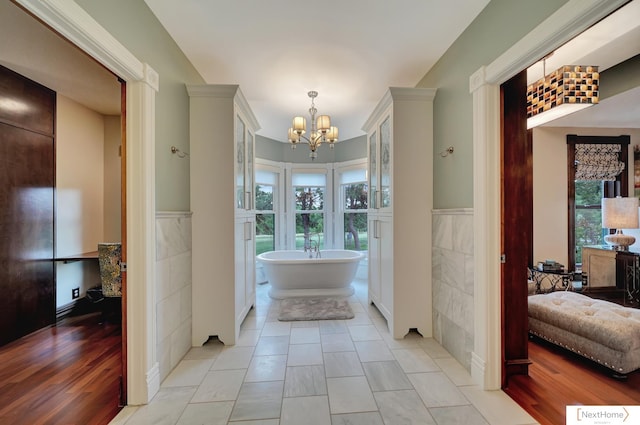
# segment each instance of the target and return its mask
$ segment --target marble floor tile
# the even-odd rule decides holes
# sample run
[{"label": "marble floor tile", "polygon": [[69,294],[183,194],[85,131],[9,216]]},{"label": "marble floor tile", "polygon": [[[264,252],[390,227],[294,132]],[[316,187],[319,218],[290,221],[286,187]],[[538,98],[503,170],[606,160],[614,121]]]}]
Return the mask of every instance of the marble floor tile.
[{"label": "marble floor tile", "polygon": [[459,387],[461,391],[465,396],[476,408],[490,424],[510,425],[523,424],[536,424],[537,422],[512,399],[507,394],[500,390],[494,391],[485,391],[476,386]]},{"label": "marble floor tile", "polygon": [[356,319],[289,322],[278,322],[280,302],[267,297],[268,285],[257,285],[256,307],[251,310],[241,327],[241,334],[236,346],[225,346],[215,337],[200,347],[192,348],[163,382],[159,391],[149,404],[137,407],[127,407],[112,421],[111,425],[165,425],[206,424],[247,425],[315,424],[330,425],[379,425],[402,424],[435,425],[525,425],[536,424],[532,418],[502,391],[483,391],[474,385],[468,371],[432,338],[424,338],[414,330],[399,340],[393,339],[384,318],[374,305],[368,305],[366,281],[355,280],[353,284],[356,292],[349,300],[356,315]]},{"label": "marble floor tile", "polygon": [[324,361],[326,378],[350,376],[360,376],[364,375],[364,372],[358,356],[355,352],[336,352],[332,353],[324,353]]},{"label": "marble floor tile", "polygon": [[434,408],[429,409],[431,414],[438,424],[459,425],[490,425],[474,406],[469,405],[467,406],[458,406]]},{"label": "marble floor tile", "polygon": [[432,359],[444,358],[448,358],[452,357],[450,353],[445,349],[433,338],[425,338],[418,343]]},{"label": "marble floor tile", "polygon": [[375,392],[374,396],[385,425],[406,424],[435,425],[436,423],[418,395],[414,390],[404,390],[400,391],[393,391]]},{"label": "marble floor tile", "polygon": [[284,398],[282,404],[282,408],[280,420],[280,425],[332,425],[328,399],[328,396],[314,396],[310,397],[306,397]]},{"label": "marble floor tile", "polygon": [[248,367],[254,352],[254,347],[248,347],[228,346],[230,347],[225,347],[214,361],[211,370],[247,369]]},{"label": "marble floor tile", "polygon": [[348,333],[348,329],[346,324],[344,320],[323,320],[319,321],[319,325],[320,333],[324,334]]},{"label": "marble floor tile", "polygon": [[332,415],[332,425],[384,425],[384,424],[380,415],[378,412],[366,412],[364,413],[356,413],[342,414]]},{"label": "marble floor tile", "polygon": [[291,328],[319,328],[319,321],[315,320],[316,321],[292,321],[291,324]]},{"label": "marble floor tile", "polygon": [[347,326],[365,325],[369,325],[373,323],[372,322],[369,316],[366,312],[362,311],[354,311],[354,318],[347,320],[346,321]]},{"label": "marble floor tile", "polygon": [[263,325],[261,336],[281,336],[290,335],[291,329],[291,322],[283,322],[275,321],[273,322],[267,322]]},{"label": "marble floor tile", "polygon": [[332,414],[361,412],[374,411],[378,410],[377,406],[370,388],[365,377],[351,377],[327,378],[327,386],[330,405],[330,409]]},{"label": "marble floor tile", "polygon": [[236,369],[232,370],[228,370],[212,371],[208,372],[200,386],[197,389],[191,401],[192,403],[222,401],[232,401],[236,399],[244,379],[246,370],[242,369]]},{"label": "marble floor tile", "polygon": [[380,340],[381,341],[358,341],[354,342],[355,347],[361,361],[361,362],[378,361],[387,361],[396,360],[391,351],[387,346],[384,341]]},{"label": "marble floor tile", "polygon": [[306,327],[302,328],[292,328],[290,336],[290,344],[303,344],[320,343],[320,333],[318,327]]},{"label": "marble floor tile", "polygon": [[231,400],[227,402],[201,403],[195,403],[187,405],[176,425],[192,425],[196,424],[209,425],[226,425],[232,410],[234,404]]},{"label": "marble floor tile", "polygon": [[353,341],[361,341],[382,340],[382,338],[378,331],[374,325],[357,325],[353,326],[348,326],[348,329],[351,335]]},{"label": "marble floor tile", "polygon": [[326,352],[355,351],[355,347],[353,342],[351,339],[350,334],[346,333],[337,333],[335,334],[321,334],[321,339],[322,351]]},{"label": "marble floor tile", "polygon": [[428,373],[413,373],[407,375],[412,384],[425,404],[428,408],[435,407],[453,406],[470,404],[463,394],[448,378],[443,372],[432,372]]},{"label": "marble floor tile", "polygon": [[406,374],[407,373],[430,372],[440,371],[439,366],[427,354],[422,348],[412,348],[408,349],[395,349],[391,351]]},{"label": "marble floor tile", "polygon": [[266,314],[262,315],[253,314],[249,313],[241,325],[242,330],[256,329],[258,330],[262,329],[266,320]]},{"label": "marble floor tile", "polygon": [[412,385],[400,366],[397,361],[384,361],[380,362],[367,362],[362,364],[366,376],[370,386],[373,391],[383,391],[404,390],[413,389]]},{"label": "marble floor tile", "polygon": [[161,388],[148,405],[141,406],[127,421],[125,425],[171,424],[172,425],[176,423],[189,402],[197,387],[169,387],[167,388]]},{"label": "marble floor tile", "polygon": [[245,377],[245,382],[276,381],[284,381],[287,359],[287,355],[274,355],[272,356],[254,356],[250,364]]},{"label": "marble floor tile", "polygon": [[254,356],[275,355],[284,354],[288,354],[289,342],[289,335],[283,336],[261,336],[255,348]]},{"label": "marble floor tile", "polygon": [[191,347],[182,360],[192,360],[213,359],[217,357],[224,347],[224,344],[220,341],[216,339],[212,339],[203,345],[199,347]]},{"label": "marble floor tile", "polygon": [[469,372],[453,357],[447,358],[437,358],[433,360],[437,363],[440,368],[451,380],[455,385],[460,386],[466,386],[475,384]]},{"label": "marble floor tile", "polygon": [[290,345],[289,348],[287,364],[289,366],[314,365],[323,365],[323,359],[321,345],[319,344],[304,344]]},{"label": "marble floor tile", "polygon": [[261,330],[255,329],[241,329],[239,335],[239,336],[236,342],[235,346],[239,347],[242,346],[255,346],[257,343],[261,333]]},{"label": "marble floor tile", "polygon": [[162,384],[163,387],[194,386],[198,385],[201,383],[214,361],[211,359],[203,359],[201,360],[187,360],[181,361],[167,377]]},{"label": "marble floor tile", "polygon": [[303,366],[287,367],[284,388],[284,397],[296,397],[322,395],[327,395],[327,390],[324,366],[320,365],[313,365],[311,366]]},{"label": "marble floor tile", "polygon": [[244,383],[241,388],[230,418],[231,421],[266,419],[272,419],[280,417],[283,394],[283,381],[273,381],[271,382],[266,382]]}]

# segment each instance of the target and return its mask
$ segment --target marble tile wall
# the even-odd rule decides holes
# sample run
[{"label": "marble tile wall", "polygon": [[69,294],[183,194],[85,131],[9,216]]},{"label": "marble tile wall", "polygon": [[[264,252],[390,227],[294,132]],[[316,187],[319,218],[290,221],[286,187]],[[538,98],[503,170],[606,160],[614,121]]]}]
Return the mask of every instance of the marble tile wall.
[{"label": "marble tile wall", "polygon": [[473,219],[473,209],[433,210],[433,244],[432,248],[433,264],[432,273],[434,338],[469,371],[474,340],[473,327],[474,314]]},{"label": "marble tile wall", "polygon": [[171,372],[191,347],[192,303],[191,251],[192,247],[191,238],[191,212],[156,212],[156,320],[157,325],[156,334],[157,354],[159,365],[161,382]]}]

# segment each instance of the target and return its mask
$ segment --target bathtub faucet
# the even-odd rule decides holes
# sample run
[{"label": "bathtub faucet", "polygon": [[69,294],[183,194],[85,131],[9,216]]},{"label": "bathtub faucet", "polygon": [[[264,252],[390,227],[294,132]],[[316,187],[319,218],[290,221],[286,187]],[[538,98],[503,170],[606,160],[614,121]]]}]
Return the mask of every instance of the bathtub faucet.
[{"label": "bathtub faucet", "polygon": [[305,254],[308,250],[309,254],[309,258],[313,258],[313,253],[315,252],[316,259],[317,258],[321,258],[320,247],[320,237],[318,233],[314,234],[317,236],[317,240],[312,240],[310,235],[308,243],[305,243],[304,250]]}]

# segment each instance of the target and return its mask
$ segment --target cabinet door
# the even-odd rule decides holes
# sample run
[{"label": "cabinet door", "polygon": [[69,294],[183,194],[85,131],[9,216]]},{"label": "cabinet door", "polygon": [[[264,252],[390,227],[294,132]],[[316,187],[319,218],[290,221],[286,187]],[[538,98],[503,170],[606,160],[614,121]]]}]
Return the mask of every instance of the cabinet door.
[{"label": "cabinet door", "polygon": [[245,305],[247,313],[251,306],[255,304],[256,273],[255,242],[255,217],[251,218],[248,218],[245,224],[245,298]]},{"label": "cabinet door", "polygon": [[245,147],[246,141],[246,125],[240,116],[236,116],[235,153],[235,167],[236,195],[235,204],[237,209],[245,209],[246,205],[245,186],[246,182],[245,178],[246,168],[246,151]]},{"label": "cabinet door", "polygon": [[378,158],[377,137],[377,133],[375,130],[369,137],[369,209],[377,209],[378,205],[377,200],[379,187],[378,182]]},{"label": "cabinet door", "polygon": [[386,117],[380,126],[380,160],[379,158],[380,166],[380,209],[386,209],[391,207],[391,168],[392,164],[391,153],[391,125],[390,116]]},{"label": "cabinet door", "polygon": [[374,302],[377,304],[380,302],[380,245],[378,220],[375,218],[369,217],[368,222],[368,233],[369,237],[368,250],[368,276],[369,282],[368,291],[368,297],[369,303]]},{"label": "cabinet door", "polygon": [[393,248],[392,222],[390,217],[383,217],[379,220],[380,246],[379,250],[380,260],[380,296],[383,313],[388,320],[393,316],[394,284],[393,257],[394,253]]},{"label": "cabinet door", "polygon": [[250,210],[254,210],[254,199],[253,194],[255,189],[254,168],[254,136],[251,131],[247,131],[246,140],[246,159],[245,182],[245,193],[246,197],[245,202],[245,209]]}]

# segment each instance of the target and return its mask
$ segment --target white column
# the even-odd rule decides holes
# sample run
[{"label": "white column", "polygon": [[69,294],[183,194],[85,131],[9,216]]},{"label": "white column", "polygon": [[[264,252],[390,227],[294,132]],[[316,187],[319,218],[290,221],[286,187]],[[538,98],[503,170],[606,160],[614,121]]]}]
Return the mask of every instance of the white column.
[{"label": "white column", "polygon": [[499,86],[486,83],[486,68],[482,67],[470,77],[470,90],[473,96],[473,159],[474,225],[474,268],[475,272],[474,287],[474,347],[471,360],[471,373],[475,382],[486,390],[501,389],[501,333],[500,258],[500,119]]},{"label": "white column", "polygon": [[127,240],[127,327],[128,405],[147,404],[160,388],[160,377],[156,351],[155,254],[156,241],[155,224],[155,94],[158,89],[158,74],[145,63],[144,70],[144,80],[127,82],[127,156],[126,160]]}]

